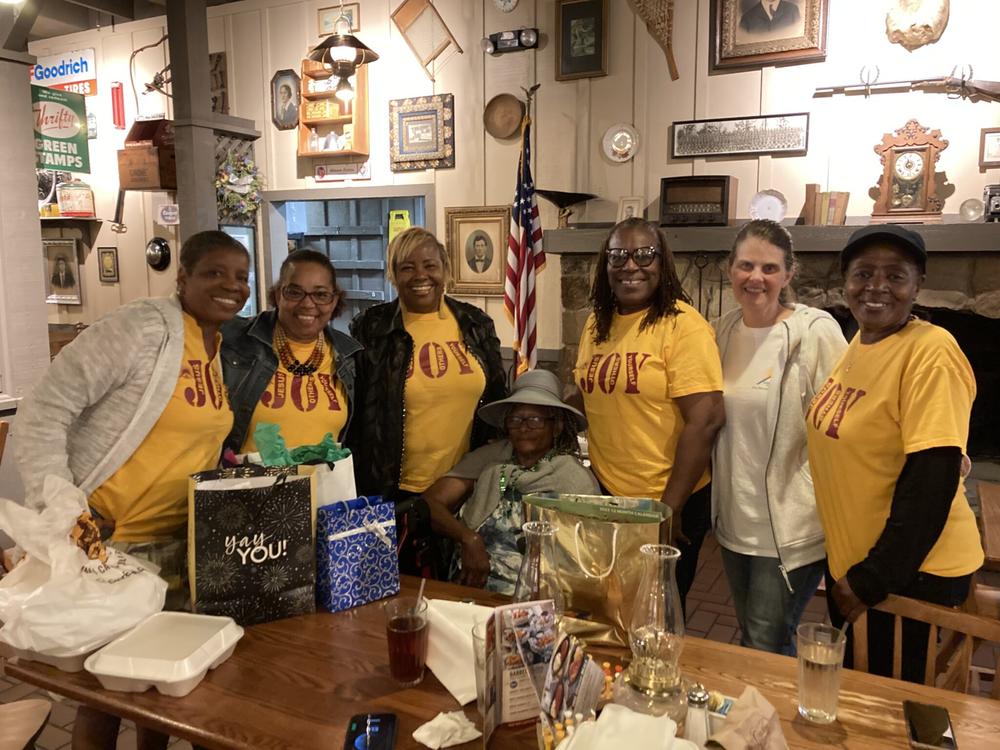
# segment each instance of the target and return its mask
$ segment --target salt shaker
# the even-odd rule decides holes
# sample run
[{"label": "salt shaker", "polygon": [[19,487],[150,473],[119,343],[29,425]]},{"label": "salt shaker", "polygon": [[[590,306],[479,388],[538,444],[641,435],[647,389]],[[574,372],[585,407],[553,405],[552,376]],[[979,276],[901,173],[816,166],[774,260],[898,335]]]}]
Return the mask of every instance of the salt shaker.
[{"label": "salt shaker", "polygon": [[699,748],[703,748],[706,744],[710,735],[708,703],[710,695],[701,683],[694,683],[687,692],[688,705],[685,723],[684,738],[696,744]]}]

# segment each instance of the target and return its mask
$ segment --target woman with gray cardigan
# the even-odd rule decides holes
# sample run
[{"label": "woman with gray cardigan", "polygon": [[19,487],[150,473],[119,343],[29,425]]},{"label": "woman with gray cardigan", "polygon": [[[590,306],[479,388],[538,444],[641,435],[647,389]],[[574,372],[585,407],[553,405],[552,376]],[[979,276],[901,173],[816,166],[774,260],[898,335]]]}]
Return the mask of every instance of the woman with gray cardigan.
[{"label": "woman with gray cardigan", "polygon": [[[61,351],[18,412],[16,454],[29,505],[44,505],[43,487],[46,475],[57,475],[82,489],[108,543],[121,551],[154,562],[168,583],[167,608],[182,608],[186,602],[187,481],[190,474],[216,467],[233,421],[219,366],[220,326],[241,310],[249,295],[249,255],[241,244],[218,230],[195,234],[181,246],[176,296],[136,300],[101,318]],[[81,705],[74,727],[73,748],[115,748],[120,718]],[[167,736],[138,726],[138,748],[166,748]]]},{"label": "woman with gray cardigan", "polygon": [[713,521],[745,646],[790,655],[795,653],[795,631],[805,605],[815,592],[824,570],[824,536],[818,515],[806,454],[805,414],[815,392],[819,389],[847,345],[839,326],[829,314],[814,308],[783,303],[782,297],[794,274],[795,262],[790,234],[781,225],[768,220],[755,220],[745,225],[738,234],[728,260],[728,272],[738,307],[714,323],[722,363],[727,424],[720,432],[714,448],[712,495]]}]

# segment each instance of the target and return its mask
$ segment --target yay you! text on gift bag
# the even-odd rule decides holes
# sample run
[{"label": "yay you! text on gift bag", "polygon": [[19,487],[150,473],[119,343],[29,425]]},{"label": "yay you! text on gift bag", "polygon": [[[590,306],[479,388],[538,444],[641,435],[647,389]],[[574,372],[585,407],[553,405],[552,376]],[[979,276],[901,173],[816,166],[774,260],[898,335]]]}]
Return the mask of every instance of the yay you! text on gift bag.
[{"label": "yay you! text on gift bag", "polygon": [[298,467],[267,468],[254,465],[199,473],[192,476],[189,485],[189,573],[194,610],[199,613],[230,616],[242,625],[256,624],[315,611],[315,475],[298,476]]}]

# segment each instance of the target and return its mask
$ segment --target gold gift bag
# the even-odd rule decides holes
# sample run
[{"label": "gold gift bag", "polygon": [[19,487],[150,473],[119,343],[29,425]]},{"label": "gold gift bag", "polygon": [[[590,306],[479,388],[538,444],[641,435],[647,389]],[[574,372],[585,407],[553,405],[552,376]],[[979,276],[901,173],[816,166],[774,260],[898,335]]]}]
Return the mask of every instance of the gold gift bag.
[{"label": "gold gift bag", "polygon": [[556,525],[555,562],[565,599],[564,627],[567,631],[592,644],[628,646],[628,632],[633,602],[642,577],[642,563],[639,549],[643,544],[660,542],[660,523],[670,523],[671,509],[664,504],[652,499],[546,493],[524,495],[525,519],[547,521]]}]

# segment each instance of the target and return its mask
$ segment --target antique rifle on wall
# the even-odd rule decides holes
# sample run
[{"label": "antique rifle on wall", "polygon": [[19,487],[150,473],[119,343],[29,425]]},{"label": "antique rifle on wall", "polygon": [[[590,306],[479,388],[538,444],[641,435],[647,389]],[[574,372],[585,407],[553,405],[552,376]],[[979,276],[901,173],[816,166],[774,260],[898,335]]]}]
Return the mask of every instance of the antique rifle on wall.
[{"label": "antique rifle on wall", "polygon": [[973,79],[972,66],[963,66],[960,72],[957,65],[952,71],[951,75],[942,77],[879,82],[879,70],[877,66],[872,70],[866,66],[861,68],[859,75],[860,83],[843,85],[816,87],[814,96],[830,96],[838,94],[854,94],[863,93],[867,98],[871,93],[918,90],[942,90],[951,98],[967,98],[974,101],[983,100],[1000,101],[1000,82]]}]

